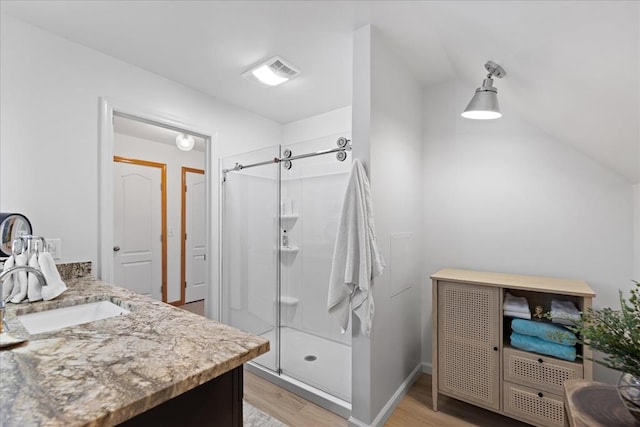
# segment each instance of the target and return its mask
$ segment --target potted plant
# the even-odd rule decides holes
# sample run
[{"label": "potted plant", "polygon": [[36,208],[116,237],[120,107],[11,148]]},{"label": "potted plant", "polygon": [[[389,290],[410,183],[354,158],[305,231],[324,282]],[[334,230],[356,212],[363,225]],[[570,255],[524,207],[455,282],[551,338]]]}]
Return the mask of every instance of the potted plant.
[{"label": "potted plant", "polygon": [[635,281],[635,287],[630,292],[631,296],[628,301],[624,299],[623,293],[619,290],[620,310],[614,310],[610,308],[595,310],[590,309],[575,321],[575,325],[568,328],[578,334],[581,342],[589,346],[594,350],[601,352],[605,355],[602,359],[592,359],[596,363],[623,372],[618,385],[618,390],[625,403],[634,416],[640,421],[640,282]]}]

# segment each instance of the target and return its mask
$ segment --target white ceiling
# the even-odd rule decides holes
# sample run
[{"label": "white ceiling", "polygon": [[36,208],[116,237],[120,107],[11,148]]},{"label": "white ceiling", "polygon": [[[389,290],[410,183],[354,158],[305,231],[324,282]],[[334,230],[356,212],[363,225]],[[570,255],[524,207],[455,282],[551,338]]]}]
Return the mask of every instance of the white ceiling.
[{"label": "white ceiling", "polygon": [[[497,83],[503,114],[516,113],[548,134],[571,145],[635,183],[640,181],[640,2],[634,1],[125,1],[1,1],[1,10],[49,31],[282,123],[290,122],[351,104],[352,32],[369,23],[380,29],[389,46],[425,87],[456,78],[475,88],[482,82],[484,61],[491,59],[506,67],[507,77]],[[252,65],[274,55],[280,55],[302,70],[302,75],[280,86],[267,89],[246,80],[240,75]]]},{"label": "white ceiling", "polygon": [[[113,120],[114,128],[114,132],[154,142],[175,146],[177,136],[183,133],[170,129],[136,120],[131,119],[116,115]],[[194,136],[195,144],[193,150],[205,152],[205,142],[203,138]],[[176,154],[180,153],[176,146]]]}]

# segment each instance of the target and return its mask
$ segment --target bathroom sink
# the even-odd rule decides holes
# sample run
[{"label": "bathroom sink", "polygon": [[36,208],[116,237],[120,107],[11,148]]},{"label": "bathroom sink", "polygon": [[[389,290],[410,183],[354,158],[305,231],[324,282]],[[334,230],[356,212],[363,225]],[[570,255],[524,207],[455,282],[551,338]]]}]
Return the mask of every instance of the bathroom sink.
[{"label": "bathroom sink", "polygon": [[30,334],[34,334],[56,330],[75,325],[83,324],[105,319],[116,316],[128,314],[131,312],[109,301],[99,301],[39,312],[26,314],[17,316],[18,319]]}]

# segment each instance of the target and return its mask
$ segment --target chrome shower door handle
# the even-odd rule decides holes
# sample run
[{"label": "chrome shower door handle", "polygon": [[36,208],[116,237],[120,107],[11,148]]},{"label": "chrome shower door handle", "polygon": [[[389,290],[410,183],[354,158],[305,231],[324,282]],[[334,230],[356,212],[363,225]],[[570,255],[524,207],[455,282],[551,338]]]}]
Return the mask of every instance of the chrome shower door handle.
[{"label": "chrome shower door handle", "polygon": [[118,246],[114,246],[113,249],[114,252],[116,252],[120,251],[120,247]]}]

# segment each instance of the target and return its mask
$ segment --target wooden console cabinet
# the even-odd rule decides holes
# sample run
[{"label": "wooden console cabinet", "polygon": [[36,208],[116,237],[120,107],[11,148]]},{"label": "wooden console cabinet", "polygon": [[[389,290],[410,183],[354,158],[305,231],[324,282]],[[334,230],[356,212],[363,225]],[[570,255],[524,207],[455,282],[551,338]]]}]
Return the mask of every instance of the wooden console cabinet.
[{"label": "wooden console cabinet", "polygon": [[[445,269],[433,274],[433,354],[432,358],[433,396],[433,410],[437,411],[438,395],[443,394],[534,425],[563,427],[566,422],[562,391],[563,383],[570,379],[592,379],[592,361],[580,358],[572,362],[520,350],[510,346],[510,318],[504,318],[502,307],[505,292],[526,297],[530,306],[542,305],[548,310],[552,299],[570,300],[582,311],[590,308],[595,294],[584,281],[463,270]],[[591,356],[590,350],[585,346],[578,345],[578,354]]]}]

